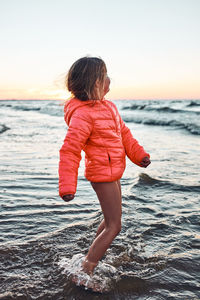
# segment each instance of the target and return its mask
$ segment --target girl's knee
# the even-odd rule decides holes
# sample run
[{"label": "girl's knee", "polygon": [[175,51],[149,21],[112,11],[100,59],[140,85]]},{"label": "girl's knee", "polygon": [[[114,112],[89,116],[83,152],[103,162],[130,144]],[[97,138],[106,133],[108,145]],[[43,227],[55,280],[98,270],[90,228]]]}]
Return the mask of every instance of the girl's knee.
[{"label": "girl's knee", "polygon": [[120,222],[113,224],[109,226],[108,225],[108,230],[109,230],[114,234],[112,235],[116,236],[120,233],[121,229],[121,222]]}]

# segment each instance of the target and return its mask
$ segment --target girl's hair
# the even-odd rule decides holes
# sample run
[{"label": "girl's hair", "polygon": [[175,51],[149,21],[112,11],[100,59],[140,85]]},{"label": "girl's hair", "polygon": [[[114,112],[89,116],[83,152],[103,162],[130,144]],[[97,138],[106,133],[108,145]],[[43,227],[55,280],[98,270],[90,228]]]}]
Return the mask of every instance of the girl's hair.
[{"label": "girl's hair", "polygon": [[105,77],[107,73],[106,65],[102,59],[95,57],[83,57],[76,61],[70,68],[66,77],[66,84],[67,88],[72,94],[74,96],[80,100],[84,101],[93,99],[94,101],[96,97],[95,92],[95,84],[98,79],[100,84],[100,85],[104,83]]}]

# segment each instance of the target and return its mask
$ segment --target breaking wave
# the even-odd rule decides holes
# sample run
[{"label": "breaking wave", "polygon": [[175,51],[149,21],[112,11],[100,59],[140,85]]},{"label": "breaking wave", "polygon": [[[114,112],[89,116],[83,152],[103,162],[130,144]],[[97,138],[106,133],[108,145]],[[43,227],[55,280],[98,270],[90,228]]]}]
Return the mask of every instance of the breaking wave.
[{"label": "breaking wave", "polygon": [[178,129],[184,129],[191,133],[192,134],[196,135],[200,135],[200,126],[194,123],[186,123],[176,120],[157,119],[155,118],[156,119],[145,117],[140,118],[137,116],[130,116],[132,117],[127,116],[123,116],[123,120],[126,122],[133,122],[133,123],[149,125],[156,126],[165,126],[174,127]]},{"label": "breaking wave", "polygon": [[137,110],[152,111],[164,113],[180,113],[184,114],[186,113],[191,114],[195,114],[199,115],[200,111],[187,109],[188,108],[192,107],[197,108],[200,106],[200,102],[196,101],[192,101],[188,103],[189,102],[181,101],[177,102],[173,101],[150,101],[146,102],[142,101],[131,101],[137,103],[130,103],[127,105],[122,106],[122,110],[128,110],[132,111]]},{"label": "breaking wave", "polygon": [[193,186],[188,185],[184,185],[178,184],[168,181],[160,180],[161,179],[156,179],[152,177],[145,173],[141,173],[140,175],[139,173],[139,177],[138,181],[135,186],[139,187],[140,186],[143,188],[144,185],[153,186],[158,188],[169,189],[179,191],[195,192],[200,193],[200,185],[191,185]]}]

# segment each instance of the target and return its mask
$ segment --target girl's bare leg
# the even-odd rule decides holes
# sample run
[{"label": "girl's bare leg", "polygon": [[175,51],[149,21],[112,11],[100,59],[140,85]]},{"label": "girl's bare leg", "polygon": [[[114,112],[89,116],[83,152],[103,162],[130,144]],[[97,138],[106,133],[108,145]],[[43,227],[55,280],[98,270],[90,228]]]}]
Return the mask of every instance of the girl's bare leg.
[{"label": "girl's bare leg", "polygon": [[102,210],[104,216],[104,220],[101,223],[99,227],[97,232],[98,234],[92,244],[87,255],[86,254],[85,260],[83,263],[83,267],[84,271],[88,273],[92,273],[95,267],[106,251],[114,239],[121,229],[121,215],[122,211],[121,206],[121,194],[120,183],[117,181],[113,182],[99,183],[91,183],[99,199]]},{"label": "girl's bare leg", "polygon": [[[103,219],[100,224],[97,230],[96,237],[105,229],[105,220]],[[118,180],[117,183],[119,188],[120,196],[121,198],[121,187],[120,180]]]},{"label": "girl's bare leg", "polygon": [[105,228],[105,220],[103,219],[100,224],[97,230],[96,236],[95,239]]}]

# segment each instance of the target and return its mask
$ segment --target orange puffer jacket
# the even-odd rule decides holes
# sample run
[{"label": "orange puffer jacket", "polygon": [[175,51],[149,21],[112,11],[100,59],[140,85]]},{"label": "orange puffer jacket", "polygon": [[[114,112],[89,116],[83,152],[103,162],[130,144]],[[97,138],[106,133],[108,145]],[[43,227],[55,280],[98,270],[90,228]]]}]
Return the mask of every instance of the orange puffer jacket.
[{"label": "orange puffer jacket", "polygon": [[81,150],[85,151],[85,177],[92,182],[111,182],[120,179],[125,169],[126,164],[125,157],[128,156],[131,161],[138,165],[145,156],[149,156],[133,137],[129,129],[128,129],[120,116],[116,107],[113,103],[107,100],[93,100],[83,101],[73,98],[67,102],[64,109],[66,122],[69,127],[63,145],[60,150],[59,175],[59,193],[61,197],[68,194],[75,194],[77,185],[78,169],[81,158]]}]

